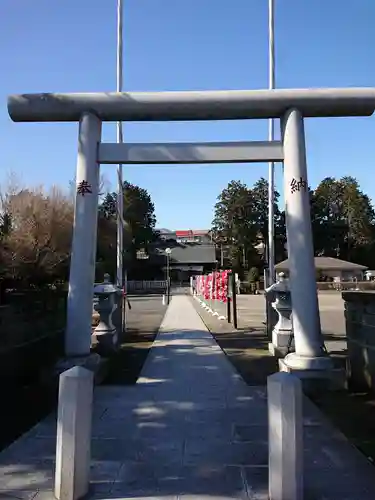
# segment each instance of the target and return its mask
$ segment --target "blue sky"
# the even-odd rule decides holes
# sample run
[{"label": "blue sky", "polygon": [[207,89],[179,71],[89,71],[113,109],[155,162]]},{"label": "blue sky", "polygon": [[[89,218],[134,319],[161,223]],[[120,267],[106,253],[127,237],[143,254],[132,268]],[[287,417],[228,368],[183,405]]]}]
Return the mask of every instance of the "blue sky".
[{"label": "blue sky", "polygon": [[[0,59],[1,63],[0,94],[1,179],[11,172],[18,174],[24,183],[67,186],[75,171],[77,124],[30,124],[12,123],[7,115],[6,98],[9,93],[41,92],[112,91],[116,86],[116,0],[0,0]],[[268,87],[268,0],[124,0],[124,90],[145,91],[216,89],[259,89]],[[276,38],[277,88],[287,88],[345,86],[375,86],[374,43],[375,0],[344,1],[340,0],[276,0]],[[231,179],[239,179],[251,185],[261,176],[267,176],[267,165],[183,166],[126,166],[123,177],[149,190],[155,205],[159,226],[171,228],[202,228],[210,226],[215,198]],[[365,192],[375,199],[373,169],[375,154],[375,118],[371,118],[323,119],[308,120],[306,127],[308,154],[309,182],[313,187],[325,176],[355,175]],[[267,123],[263,121],[242,121],[238,122],[168,123],[134,123],[124,125],[124,140],[143,142],[261,140],[267,139]],[[104,124],[103,141],[115,141],[115,125]],[[101,167],[105,177],[116,186],[115,166]],[[282,191],[281,169],[278,165],[277,188]]]}]

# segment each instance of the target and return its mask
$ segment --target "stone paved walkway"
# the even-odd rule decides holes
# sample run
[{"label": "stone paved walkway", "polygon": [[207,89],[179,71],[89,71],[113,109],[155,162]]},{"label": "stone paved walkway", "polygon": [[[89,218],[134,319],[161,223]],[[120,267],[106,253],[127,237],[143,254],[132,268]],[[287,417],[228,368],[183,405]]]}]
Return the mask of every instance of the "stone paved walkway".
[{"label": "stone paved walkway", "polygon": [[[187,296],[174,296],[168,309],[159,334],[138,383],[131,387],[98,387],[95,392],[95,406],[93,418],[91,498],[148,499],[206,498],[267,500],[267,403],[265,387],[247,387],[208,332]],[[324,420],[318,410],[306,400],[304,410],[305,468],[306,500],[373,500],[375,496],[375,469],[337,432]],[[55,415],[51,415],[0,455],[0,499],[13,498],[48,500],[52,498],[56,426]]]}]

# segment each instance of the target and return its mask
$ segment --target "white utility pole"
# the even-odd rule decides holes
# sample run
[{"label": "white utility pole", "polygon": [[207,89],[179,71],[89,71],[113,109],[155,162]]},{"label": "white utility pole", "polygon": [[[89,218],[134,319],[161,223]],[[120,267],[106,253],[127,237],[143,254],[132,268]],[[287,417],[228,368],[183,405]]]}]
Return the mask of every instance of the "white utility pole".
[{"label": "white utility pole", "polygon": [[[123,184],[122,167],[121,163],[118,167],[118,186],[117,209],[117,284],[119,287],[123,287],[123,233],[124,228],[123,213]],[[122,92],[123,82],[123,70],[122,66],[123,56],[123,0],[117,0],[117,89],[116,87],[117,92]],[[117,143],[123,143],[122,122],[117,122]]]},{"label": "white utility pole", "polygon": [[[269,162],[269,181],[268,204],[268,260],[269,280],[269,284],[274,283],[275,279],[275,245],[274,222],[274,189],[275,185],[274,176],[275,167],[273,162]],[[274,33],[274,0],[269,0],[269,89],[275,89],[275,56]],[[269,141],[274,141],[274,121],[271,117],[269,121]]]}]

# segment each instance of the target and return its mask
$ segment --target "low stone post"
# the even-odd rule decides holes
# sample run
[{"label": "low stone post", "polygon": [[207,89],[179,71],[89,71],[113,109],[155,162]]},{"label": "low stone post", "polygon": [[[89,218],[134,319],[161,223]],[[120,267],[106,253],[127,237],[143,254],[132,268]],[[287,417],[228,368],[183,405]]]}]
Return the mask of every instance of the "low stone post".
[{"label": "low stone post", "polygon": [[58,407],[55,483],[55,495],[58,500],[78,500],[87,494],[89,489],[91,429],[94,373],[82,367],[76,366],[66,371],[60,375]]},{"label": "low stone post", "polygon": [[269,447],[269,500],[303,500],[303,449],[302,384],[298,377],[292,374],[281,372],[267,377],[268,405]]},{"label": "low stone post", "polygon": [[100,314],[100,321],[93,334],[93,344],[96,345],[98,352],[105,354],[112,352],[118,347],[119,336],[119,332],[113,322],[115,313],[119,306],[119,301],[122,295],[122,291],[111,283],[109,274],[105,274],[103,283],[94,287],[94,295],[98,297],[98,302],[94,305],[94,309]]},{"label": "low stone post", "polygon": [[272,343],[269,344],[269,349],[272,354],[279,357],[283,357],[290,352],[294,350],[294,343],[292,319],[291,320],[292,312],[291,294],[288,281],[285,277],[284,273],[279,273],[279,280],[265,290],[266,296],[273,294],[275,298],[274,302],[272,302],[272,307],[278,315],[278,320],[272,331]]}]

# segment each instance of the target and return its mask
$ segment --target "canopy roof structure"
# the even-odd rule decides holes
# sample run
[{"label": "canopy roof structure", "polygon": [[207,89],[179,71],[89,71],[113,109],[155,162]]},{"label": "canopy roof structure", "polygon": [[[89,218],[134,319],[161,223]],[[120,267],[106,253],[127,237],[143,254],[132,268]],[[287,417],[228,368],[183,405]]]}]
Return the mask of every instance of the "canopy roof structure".
[{"label": "canopy roof structure", "polygon": [[[320,257],[315,257],[314,261],[315,263],[315,267],[317,270],[328,271],[332,271],[336,270],[341,271],[363,271],[369,268],[365,266],[335,258],[322,256]],[[275,265],[275,269],[278,271],[289,270],[289,259],[287,259]]]}]

